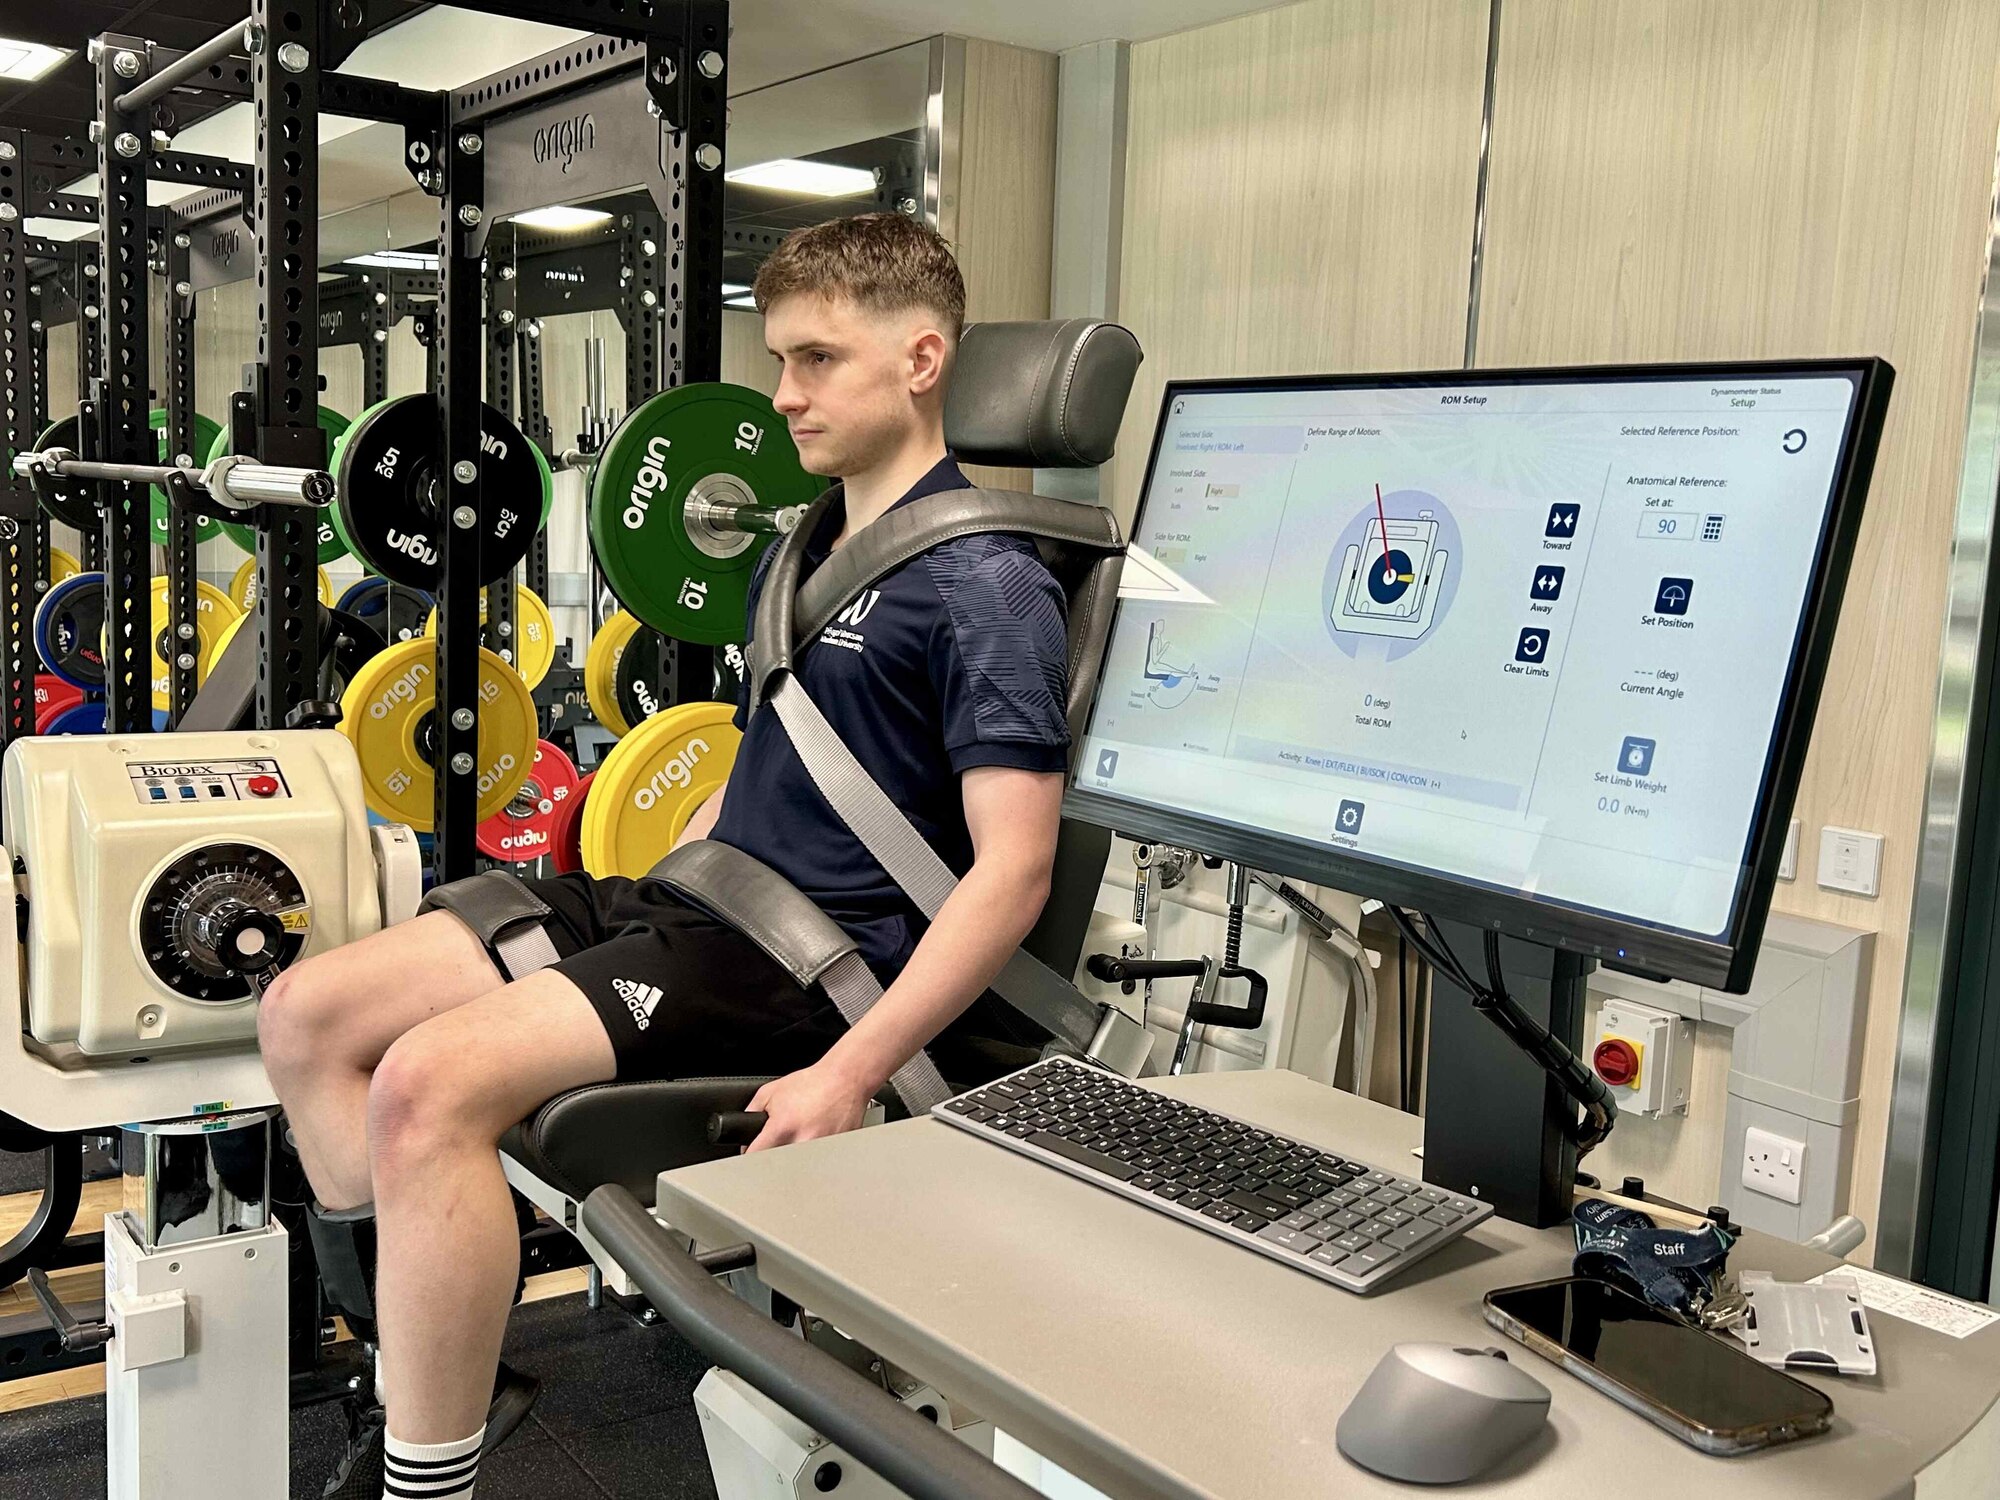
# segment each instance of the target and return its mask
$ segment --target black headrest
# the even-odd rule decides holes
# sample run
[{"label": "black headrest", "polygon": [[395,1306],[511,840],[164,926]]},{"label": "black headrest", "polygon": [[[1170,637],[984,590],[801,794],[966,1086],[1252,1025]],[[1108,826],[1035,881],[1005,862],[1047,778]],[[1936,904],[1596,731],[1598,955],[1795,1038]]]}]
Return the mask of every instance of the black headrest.
[{"label": "black headrest", "polygon": [[1056,321],[988,322],[966,326],[959,345],[945,405],[944,433],[947,446],[960,460],[1009,467],[1076,468],[1098,466],[1111,458],[1132,384],[1143,355],[1135,336],[1122,326],[1100,320],[1080,318]]}]

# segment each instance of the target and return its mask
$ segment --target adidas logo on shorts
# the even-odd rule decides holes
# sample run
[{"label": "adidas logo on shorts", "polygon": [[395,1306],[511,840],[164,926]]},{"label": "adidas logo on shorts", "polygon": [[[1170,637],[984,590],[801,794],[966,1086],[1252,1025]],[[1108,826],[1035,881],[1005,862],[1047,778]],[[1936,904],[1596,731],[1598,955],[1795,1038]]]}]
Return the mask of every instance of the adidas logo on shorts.
[{"label": "adidas logo on shorts", "polygon": [[614,988],[627,1005],[639,1030],[643,1031],[649,1027],[652,1015],[663,994],[659,987],[615,977],[612,982]]}]

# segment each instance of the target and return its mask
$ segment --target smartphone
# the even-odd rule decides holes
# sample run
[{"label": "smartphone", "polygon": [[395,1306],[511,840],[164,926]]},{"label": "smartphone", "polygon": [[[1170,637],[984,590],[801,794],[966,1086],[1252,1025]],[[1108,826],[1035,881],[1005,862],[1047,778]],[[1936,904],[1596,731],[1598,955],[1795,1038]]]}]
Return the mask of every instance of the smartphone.
[{"label": "smartphone", "polygon": [[1758,1361],[1718,1337],[1688,1325],[1615,1286],[1585,1277],[1568,1277],[1493,1291],[1484,1298],[1486,1319],[1493,1327],[1561,1366],[1616,1401],[1705,1453],[1728,1457],[1822,1432],[1829,1426],[1834,1403],[1822,1392]]}]

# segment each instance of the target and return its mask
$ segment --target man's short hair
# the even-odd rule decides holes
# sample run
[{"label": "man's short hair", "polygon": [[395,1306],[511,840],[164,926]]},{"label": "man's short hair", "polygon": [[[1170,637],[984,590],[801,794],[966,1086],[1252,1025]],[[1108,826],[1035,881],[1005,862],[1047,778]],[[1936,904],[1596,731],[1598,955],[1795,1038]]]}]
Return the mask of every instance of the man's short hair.
[{"label": "man's short hair", "polygon": [[760,266],[752,292],[760,313],[780,297],[801,292],[849,299],[865,310],[886,314],[921,309],[935,314],[941,331],[955,343],[964,324],[965,292],[962,277],[949,245],[934,229],[902,214],[884,212],[837,219],[796,230],[787,236]]}]

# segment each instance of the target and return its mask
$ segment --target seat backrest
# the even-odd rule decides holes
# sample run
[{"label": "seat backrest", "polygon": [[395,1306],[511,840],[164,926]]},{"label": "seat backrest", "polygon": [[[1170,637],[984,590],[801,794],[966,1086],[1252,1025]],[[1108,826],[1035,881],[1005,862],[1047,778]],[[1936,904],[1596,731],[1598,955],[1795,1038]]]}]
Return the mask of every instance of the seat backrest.
[{"label": "seat backrest", "polygon": [[[960,341],[944,411],[945,444],[960,461],[1011,467],[1052,468],[1095,467],[1112,457],[1129,394],[1143,355],[1136,338],[1120,324],[1080,318],[1037,322],[986,322],[967,326]],[[1040,554],[1067,596],[1069,643],[1068,718],[1073,742],[1094,695],[1123,557],[1039,539]]]},{"label": "seat backrest", "polygon": [[[1054,321],[972,324],[961,338],[944,414],[946,445],[962,461],[1010,467],[1062,468],[1099,466],[1111,457],[1142,352],[1136,338],[1120,325],[1092,318]],[[1069,680],[1067,711],[1073,751],[1098,683],[1123,557],[1038,539],[1040,554],[1068,598]],[[1061,975],[1075,972],[1111,840],[1108,830],[1063,820],[1049,901],[1023,947]]]}]

